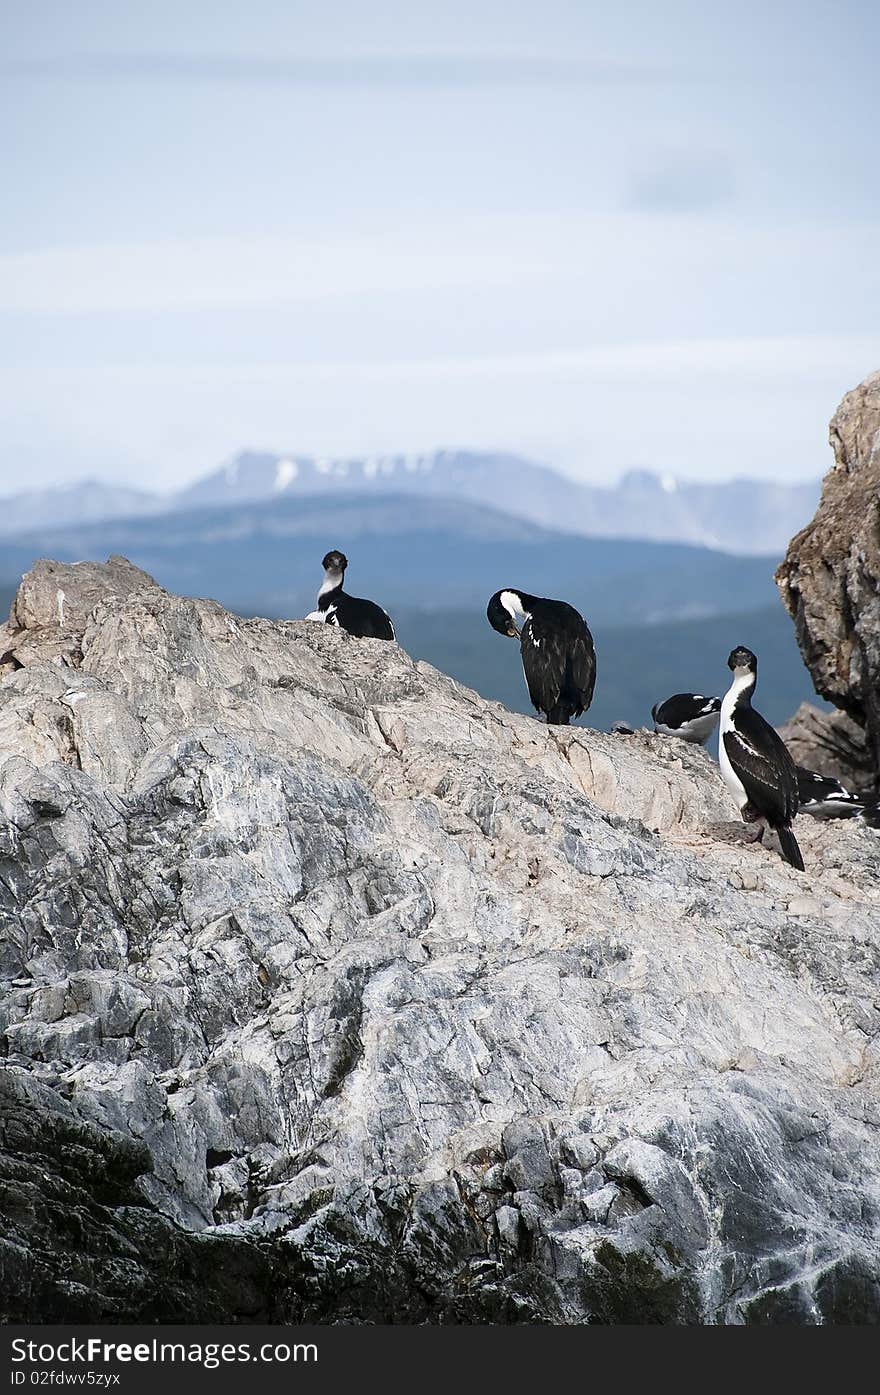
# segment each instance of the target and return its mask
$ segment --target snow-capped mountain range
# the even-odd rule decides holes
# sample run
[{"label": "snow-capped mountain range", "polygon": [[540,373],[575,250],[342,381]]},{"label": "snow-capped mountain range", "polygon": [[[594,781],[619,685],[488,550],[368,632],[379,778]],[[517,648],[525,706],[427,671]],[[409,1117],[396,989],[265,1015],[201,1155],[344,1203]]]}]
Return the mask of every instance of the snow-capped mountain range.
[{"label": "snow-capped mountain range", "polygon": [[631,470],[612,488],[580,483],[543,466],[511,454],[441,450],[436,452],[333,459],[246,451],[175,495],[163,496],[89,480],[61,488],[27,492],[0,500],[0,534],[18,535],[49,526],[75,525],[105,519],[232,507],[244,502],[322,495],[409,495],[425,499],[449,498],[486,506],[545,527],[581,535],[686,542],[743,554],[781,553],[792,535],[810,519],[819,497],[819,480],[789,485],[742,478],[720,483],[691,482],[648,470]]}]

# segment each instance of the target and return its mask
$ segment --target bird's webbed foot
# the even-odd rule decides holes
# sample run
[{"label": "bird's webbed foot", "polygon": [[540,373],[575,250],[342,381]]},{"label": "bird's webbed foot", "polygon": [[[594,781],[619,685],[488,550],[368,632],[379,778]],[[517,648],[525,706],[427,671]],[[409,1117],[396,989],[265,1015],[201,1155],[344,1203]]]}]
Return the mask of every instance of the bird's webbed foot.
[{"label": "bird's webbed foot", "polygon": [[766,825],[762,815],[752,804],[748,803],[742,809],[741,814],[743,821],[750,826],[748,830],[746,841],[750,843],[755,842],[763,842],[763,837]]}]

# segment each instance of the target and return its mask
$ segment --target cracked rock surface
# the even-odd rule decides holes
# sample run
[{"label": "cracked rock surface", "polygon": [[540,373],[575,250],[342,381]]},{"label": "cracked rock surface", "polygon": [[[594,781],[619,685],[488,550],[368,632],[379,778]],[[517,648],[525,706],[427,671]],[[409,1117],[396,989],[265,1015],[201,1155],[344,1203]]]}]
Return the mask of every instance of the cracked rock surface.
[{"label": "cracked rock surface", "polygon": [[794,1323],[876,1322],[880,1313],[879,835],[854,823],[797,822],[808,872],[800,876],[761,845],[746,846],[716,766],[703,751],[663,737],[548,728],[486,701],[387,642],[355,640],[333,627],[239,619],[213,603],[168,595],[122,559],[80,567],[41,563],[25,580],[6,632],[0,702],[0,970],[3,974],[0,1181],[8,1223],[1,1244],[5,1320]]}]

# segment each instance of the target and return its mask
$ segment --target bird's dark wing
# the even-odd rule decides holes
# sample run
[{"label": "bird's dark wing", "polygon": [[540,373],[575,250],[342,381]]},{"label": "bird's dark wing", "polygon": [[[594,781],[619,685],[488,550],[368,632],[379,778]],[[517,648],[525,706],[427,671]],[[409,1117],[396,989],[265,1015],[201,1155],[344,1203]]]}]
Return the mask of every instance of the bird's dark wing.
[{"label": "bird's dark wing", "polygon": [[370,637],[388,640],[394,640],[396,636],[392,622],[386,611],[375,603],[367,601],[364,605],[370,607]]},{"label": "bird's dark wing", "polygon": [[395,638],[392,622],[384,610],[374,602],[366,599],[353,597],[341,592],[336,602],[336,623],[356,637],[361,638],[377,638],[391,640]]},{"label": "bird's dark wing", "polygon": [[532,703],[538,710],[548,713],[562,700],[575,717],[590,706],[595,685],[596,661],[592,638],[584,621],[572,607],[559,603],[551,615],[534,615],[524,626],[521,633],[521,648],[524,671]]},{"label": "bird's dark wing", "polygon": [[577,700],[580,711],[588,710],[592,700],[596,678],[596,656],[591,634],[584,624],[582,632],[578,634],[571,644],[568,653],[569,663],[565,685],[569,697]]},{"label": "bird's dark wing", "polygon": [[825,791],[825,779],[817,773],[804,767],[796,766],[799,787],[802,797]]},{"label": "bird's dark wing", "polygon": [[779,736],[760,714],[750,707],[736,709],[736,730],[725,732],[723,738],[725,749],[733,769],[742,783],[751,804],[774,825],[790,823],[799,809],[797,772],[793,759]]},{"label": "bird's dark wing", "polygon": [[556,705],[565,674],[567,644],[564,636],[559,631],[537,626],[533,620],[528,620],[521,630],[521,650],[523,669],[532,703],[536,709],[546,714]]},{"label": "bird's dark wing", "polygon": [[697,713],[699,707],[694,703],[692,694],[675,694],[653,708],[652,713],[654,720],[670,727],[677,728],[685,722],[692,720]]},{"label": "bird's dark wing", "polygon": [[720,710],[720,700],[716,697],[706,697],[700,694],[680,693],[670,697],[651,710],[654,720],[674,728],[701,717]]},{"label": "bird's dark wing", "polygon": [[834,800],[853,801],[856,797],[851,795],[840,782],[832,777],[826,777],[802,767],[796,766],[800,801],[803,805],[809,800]]}]

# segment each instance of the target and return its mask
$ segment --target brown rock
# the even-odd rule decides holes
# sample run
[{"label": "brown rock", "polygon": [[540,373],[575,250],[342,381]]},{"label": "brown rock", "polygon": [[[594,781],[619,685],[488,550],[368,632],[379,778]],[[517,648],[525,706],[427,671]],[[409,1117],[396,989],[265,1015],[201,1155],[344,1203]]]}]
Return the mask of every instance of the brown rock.
[{"label": "brown rock", "polygon": [[866,730],[874,775],[880,770],[880,373],[874,374],[845,396],[830,424],[830,439],[836,460],[824,480],[820,503],[812,522],[793,539],[775,577],[784,602],[795,622],[799,646],[818,692]]},{"label": "brown rock", "polygon": [[80,641],[91,613],[100,602],[129,596],[148,588],[159,589],[153,578],[123,557],[113,556],[103,563],[86,561],[69,564],[41,558],[24,576],[12,604],[9,621],[0,632],[0,671],[5,672],[38,661],[57,661],[77,668],[81,659]]}]

